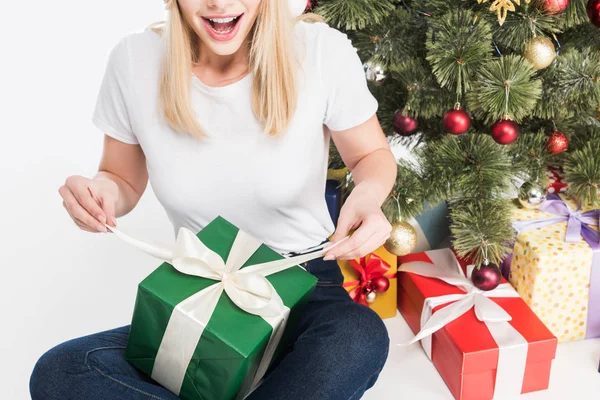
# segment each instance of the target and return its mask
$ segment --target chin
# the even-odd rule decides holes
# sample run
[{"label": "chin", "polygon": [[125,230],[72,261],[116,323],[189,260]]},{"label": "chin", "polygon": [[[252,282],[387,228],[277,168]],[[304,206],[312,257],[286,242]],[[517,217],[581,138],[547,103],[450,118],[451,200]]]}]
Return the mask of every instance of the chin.
[{"label": "chin", "polygon": [[215,54],[223,56],[231,55],[235,53],[240,49],[241,45],[241,41],[236,40],[235,42],[227,43],[215,43],[209,39],[203,40],[204,42],[211,51]]}]

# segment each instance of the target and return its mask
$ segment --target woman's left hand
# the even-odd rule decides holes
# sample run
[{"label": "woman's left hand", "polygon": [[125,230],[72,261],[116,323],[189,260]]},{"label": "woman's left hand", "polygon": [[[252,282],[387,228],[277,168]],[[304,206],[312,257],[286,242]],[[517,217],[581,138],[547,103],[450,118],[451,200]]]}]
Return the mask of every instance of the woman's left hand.
[{"label": "woman's left hand", "polygon": [[351,230],[357,228],[350,238],[325,254],[324,259],[329,260],[335,259],[348,260],[362,257],[380,247],[390,236],[392,226],[383,213],[375,196],[366,184],[358,184],[349,195],[341,209],[336,231],[331,239],[332,244],[337,242],[347,236]]}]

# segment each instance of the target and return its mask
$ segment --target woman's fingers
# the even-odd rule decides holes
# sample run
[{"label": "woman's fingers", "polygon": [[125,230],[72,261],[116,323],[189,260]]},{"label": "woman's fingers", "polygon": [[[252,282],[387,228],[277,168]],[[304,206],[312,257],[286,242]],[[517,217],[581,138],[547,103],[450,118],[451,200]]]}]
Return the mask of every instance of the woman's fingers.
[{"label": "woman's fingers", "polygon": [[92,190],[91,186],[88,186],[88,190],[93,197],[96,203],[100,205],[106,218],[106,223],[112,226],[116,226],[115,213],[115,209],[116,203],[110,195],[106,194],[102,195],[102,193],[97,196]]},{"label": "woman's fingers", "polygon": [[77,200],[80,205],[94,218],[103,225],[106,221],[106,217],[104,212],[100,206],[92,196],[88,188],[87,184],[82,184],[74,188],[71,192]]},{"label": "woman's fingers", "polygon": [[80,221],[78,219],[71,216],[70,216],[74,223],[81,229],[89,232],[96,233],[99,231],[90,229],[89,227]]},{"label": "woman's fingers", "polygon": [[[83,207],[69,188],[63,185],[59,191],[64,200],[63,205],[72,218],[76,219],[90,230],[94,232],[106,232],[106,227],[101,222],[101,221],[94,217]],[[87,200],[82,197],[84,196],[79,196],[86,205],[90,205],[90,201],[95,203],[96,207],[89,207],[98,214],[98,208],[103,213],[100,208],[91,198],[88,194],[89,198]]]},{"label": "woman's fingers", "polygon": [[359,227],[346,242],[341,244],[327,253],[324,259],[330,260],[334,258],[344,260],[359,258],[375,250],[385,243],[391,232],[391,226],[386,218],[377,214],[373,215],[365,219]]},{"label": "woman's fingers", "polygon": [[373,218],[366,218],[361,224],[355,232],[351,235],[349,239],[327,253],[325,259],[331,259],[335,258],[340,259],[356,258],[351,256],[373,236],[377,233],[376,226],[376,220]]},{"label": "woman's fingers", "polygon": [[387,235],[382,235],[379,233],[377,233],[368,238],[365,242],[358,247],[353,250],[341,255],[336,258],[342,260],[347,260],[354,259],[366,256],[369,253],[371,253],[383,245],[387,239]]}]

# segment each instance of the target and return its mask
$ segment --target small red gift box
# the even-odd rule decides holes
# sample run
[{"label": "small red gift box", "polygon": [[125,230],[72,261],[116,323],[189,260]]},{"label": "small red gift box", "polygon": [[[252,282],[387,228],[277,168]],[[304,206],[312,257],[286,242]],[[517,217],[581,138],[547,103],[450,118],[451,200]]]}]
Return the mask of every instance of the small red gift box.
[{"label": "small red gift box", "polygon": [[467,277],[471,274],[465,262],[457,259],[451,249],[441,249],[399,257],[398,290],[398,308],[413,332],[417,335],[413,341],[420,339],[423,347],[455,398],[461,400],[477,400],[492,399],[499,395],[526,393],[548,388],[551,365],[556,353],[557,339],[504,279],[496,290],[485,292],[476,289]]},{"label": "small red gift box", "polygon": [[546,175],[548,180],[547,192],[557,194],[566,192],[568,185],[564,180],[564,173],[560,167],[553,166],[549,166],[546,171]]}]

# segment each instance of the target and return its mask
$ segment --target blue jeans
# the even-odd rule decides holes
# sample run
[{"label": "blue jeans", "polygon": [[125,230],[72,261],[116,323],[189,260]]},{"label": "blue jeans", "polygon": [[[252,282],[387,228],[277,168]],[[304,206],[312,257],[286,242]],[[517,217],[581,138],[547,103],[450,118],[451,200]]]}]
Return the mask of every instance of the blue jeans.
[{"label": "blue jeans", "polygon": [[[329,399],[342,400],[359,399],[376,381],[388,355],[389,339],[386,328],[377,314],[367,307],[353,302],[341,285],[343,278],[335,261],[317,259],[304,264],[307,270],[319,279],[316,289],[302,314],[291,344],[271,366],[261,386],[248,396],[247,400],[272,399],[282,400]],[[33,400],[64,400],[83,399],[87,400],[152,399],[174,400],[178,397],[127,362],[123,357],[128,338],[129,325],[65,341],[52,348],[42,355],[35,365],[30,380],[30,393]]]}]

